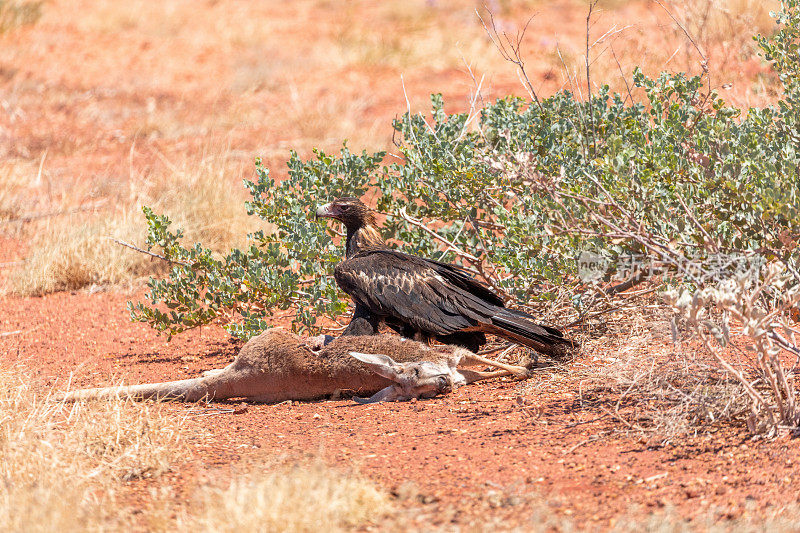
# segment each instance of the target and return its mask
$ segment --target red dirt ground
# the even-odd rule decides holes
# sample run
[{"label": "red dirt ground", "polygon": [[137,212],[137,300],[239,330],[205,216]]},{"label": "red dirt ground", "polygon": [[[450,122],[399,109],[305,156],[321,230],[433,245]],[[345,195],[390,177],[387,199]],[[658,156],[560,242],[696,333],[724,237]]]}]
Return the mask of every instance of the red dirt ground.
[{"label": "red dirt ground", "polygon": [[[762,512],[798,501],[796,465],[800,443],[795,438],[753,443],[741,429],[722,429],[666,447],[652,447],[637,438],[601,435],[619,425],[577,403],[578,379],[560,380],[558,386],[546,383],[546,374],[531,379],[545,382],[535,399],[520,403],[520,384],[504,380],[462,388],[449,396],[426,401],[360,406],[346,400],[303,404],[249,405],[240,413],[191,417],[188,423],[209,433],[213,444],[195,449],[195,461],[154,482],[170,484],[187,494],[205,481],[264,464],[264,457],[320,455],[333,465],[353,466],[412,505],[437,524],[477,525],[499,519],[505,527],[530,524],[534,511],[544,505],[554,514],[567,516],[581,524],[606,527],[635,507],[646,513],[673,507],[684,517],[704,516],[710,510],[731,518],[746,512]],[[144,325],[130,323],[123,308],[128,294],[77,292],[24,300],[0,299],[3,331],[22,331],[0,339],[0,350],[34,370],[43,385],[62,384],[72,372],[73,387],[106,384],[116,379],[138,382],[185,378],[228,363],[238,350],[224,331],[213,327],[179,336],[169,343]],[[142,480],[135,492],[144,491],[150,482]],[[176,405],[169,408],[182,412],[187,407]],[[229,402],[211,406],[230,407]]]},{"label": "red dirt ground", "polygon": [[[400,74],[413,109],[427,109],[427,94],[442,91],[450,106],[465,110],[474,83],[459,61],[441,61],[457,44],[481,35],[471,3],[417,2],[410,9],[401,2],[294,2],[168,1],[125,7],[125,2],[54,1],[43,4],[43,19],[34,26],[0,36],[0,162],[29,170],[32,183],[42,161],[45,183],[27,210],[33,213],[76,206],[96,196],[118,198],[133,173],[158,173],[166,160],[188,159],[221,144],[246,166],[258,155],[280,176],[290,147],[307,154],[312,146],[335,148],[345,136],[378,148],[390,145],[390,119],[407,108]],[[604,529],[637,505],[645,514],[672,506],[687,519],[715,509],[724,517],[797,503],[798,440],[749,441],[741,428],[720,429],[664,447],[652,447],[634,437],[610,433],[623,425],[585,409],[576,401],[580,378],[568,373],[554,383],[544,373],[533,378],[538,396],[521,403],[520,384],[503,380],[460,389],[447,397],[417,402],[360,406],[349,401],[249,406],[237,413],[190,418],[188,423],[211,433],[210,445],[195,448],[192,462],[167,474],[166,481],[187,497],[197,485],[267,463],[277,455],[320,455],[333,465],[353,466],[398,496],[399,502],[422,513],[416,525],[477,525],[498,519],[506,527],[530,525],[541,509]],[[124,302],[143,293],[112,289],[108,292],[59,293],[38,298],[0,297],[0,354],[33,370],[44,392],[72,376],[73,386],[97,386],[119,379],[137,382],[184,378],[228,363],[239,347],[217,326],[180,335],[169,343],[145,325],[130,323]],[[576,1],[504,2],[499,23],[513,33],[538,11],[526,42],[531,78],[544,96],[565,85],[554,47],[558,41],[570,65],[580,65],[586,6]],[[630,25],[616,51],[626,71],[640,59],[659,69],[682,43],[669,66],[682,69],[697,63],[665,14],[651,3],[613,1],[595,31]],[[705,50],[717,60],[716,84],[734,82],[726,97],[753,104],[768,94],[753,82],[767,70],[757,59],[735,60],[731,35]],[[522,92],[515,74],[488,46],[475,52],[476,77],[486,74],[486,97]],[[31,234],[0,228],[0,284],[28,251]],[[130,482],[134,497],[161,480]],[[445,34],[443,42],[426,43],[427,34]],[[355,23],[367,37],[348,33]],[[384,51],[376,60],[369,55],[373,48]],[[71,198],[71,205],[56,205],[61,197]],[[617,75],[614,63],[605,72]]]}]

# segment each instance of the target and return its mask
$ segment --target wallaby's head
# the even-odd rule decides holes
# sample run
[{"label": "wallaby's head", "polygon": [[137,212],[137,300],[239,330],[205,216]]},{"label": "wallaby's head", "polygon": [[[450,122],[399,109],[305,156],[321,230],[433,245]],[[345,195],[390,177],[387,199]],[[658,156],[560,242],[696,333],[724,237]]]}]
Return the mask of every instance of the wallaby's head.
[{"label": "wallaby's head", "polygon": [[384,401],[403,401],[418,397],[427,398],[451,392],[455,388],[466,383],[465,378],[455,369],[456,360],[444,359],[435,362],[429,361],[398,363],[388,356],[381,354],[367,354],[355,352],[349,354],[364,363],[377,374],[394,382],[393,384],[376,393],[368,399],[354,398],[358,403],[372,403]]}]

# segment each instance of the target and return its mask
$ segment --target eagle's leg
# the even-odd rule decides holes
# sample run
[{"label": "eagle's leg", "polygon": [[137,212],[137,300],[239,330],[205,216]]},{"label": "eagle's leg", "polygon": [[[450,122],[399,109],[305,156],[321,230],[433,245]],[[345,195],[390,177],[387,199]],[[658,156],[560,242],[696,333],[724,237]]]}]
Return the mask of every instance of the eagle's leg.
[{"label": "eagle's leg", "polygon": [[435,339],[444,344],[460,346],[476,354],[485,343],[486,345],[486,337],[484,333],[480,332],[457,332],[447,335],[440,335]]},{"label": "eagle's leg", "polygon": [[473,353],[470,353],[463,358],[462,363],[469,365],[471,363],[478,363],[487,365],[502,369],[506,372],[519,378],[527,378],[531,376],[528,369],[522,366],[510,365],[497,361],[483,357]]},{"label": "eagle's leg", "polygon": [[340,336],[373,335],[378,334],[378,329],[381,321],[380,318],[374,315],[365,307],[357,303],[351,321]]},{"label": "eagle's leg", "polygon": [[431,347],[433,343],[433,337],[421,331],[417,330],[410,335],[403,335],[406,337]]}]

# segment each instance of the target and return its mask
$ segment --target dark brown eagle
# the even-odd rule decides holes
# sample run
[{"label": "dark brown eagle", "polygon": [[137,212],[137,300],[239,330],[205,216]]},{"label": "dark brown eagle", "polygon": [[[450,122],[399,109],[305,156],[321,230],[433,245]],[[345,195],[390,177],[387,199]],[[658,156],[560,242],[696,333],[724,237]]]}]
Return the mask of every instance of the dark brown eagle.
[{"label": "dark brown eagle", "polygon": [[534,323],[534,317],[521,311],[506,308],[502,299],[457,266],[411,255],[386,247],[376,227],[375,218],[366,205],[356,198],[344,197],[317,208],[316,216],[340,220],[346,227],[346,258],[335,267],[334,276],[339,287],[353,299],[355,306],[354,317],[342,335],[369,335],[378,333],[379,324],[384,323],[405,337],[428,342],[434,339],[442,343],[459,345],[476,352],[486,341],[486,333],[494,334],[553,356],[563,356],[573,345],[558,329]]}]

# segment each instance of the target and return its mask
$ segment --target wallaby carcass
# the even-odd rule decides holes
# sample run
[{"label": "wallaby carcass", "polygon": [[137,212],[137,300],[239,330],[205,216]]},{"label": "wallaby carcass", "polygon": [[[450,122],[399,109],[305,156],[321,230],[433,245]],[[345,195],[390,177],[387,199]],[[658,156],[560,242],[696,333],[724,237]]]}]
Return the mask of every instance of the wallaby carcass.
[{"label": "wallaby carcass", "polygon": [[[280,329],[270,329],[247,342],[232,363],[224,368],[208,371],[201,377],[170,382],[76,390],[62,396],[65,401],[102,398],[167,399],[190,401],[244,398],[252,401],[272,403],[290,400],[313,400],[328,397],[336,393],[372,396],[360,402],[398,401],[447,393],[458,386],[484,379],[506,375],[527,377],[527,370],[522,367],[502,364],[478,356],[463,348],[451,346],[430,347],[424,344],[394,336],[347,336],[338,338],[313,350],[301,337]],[[481,372],[457,367],[476,363],[489,364],[504,369],[496,372]]]}]

